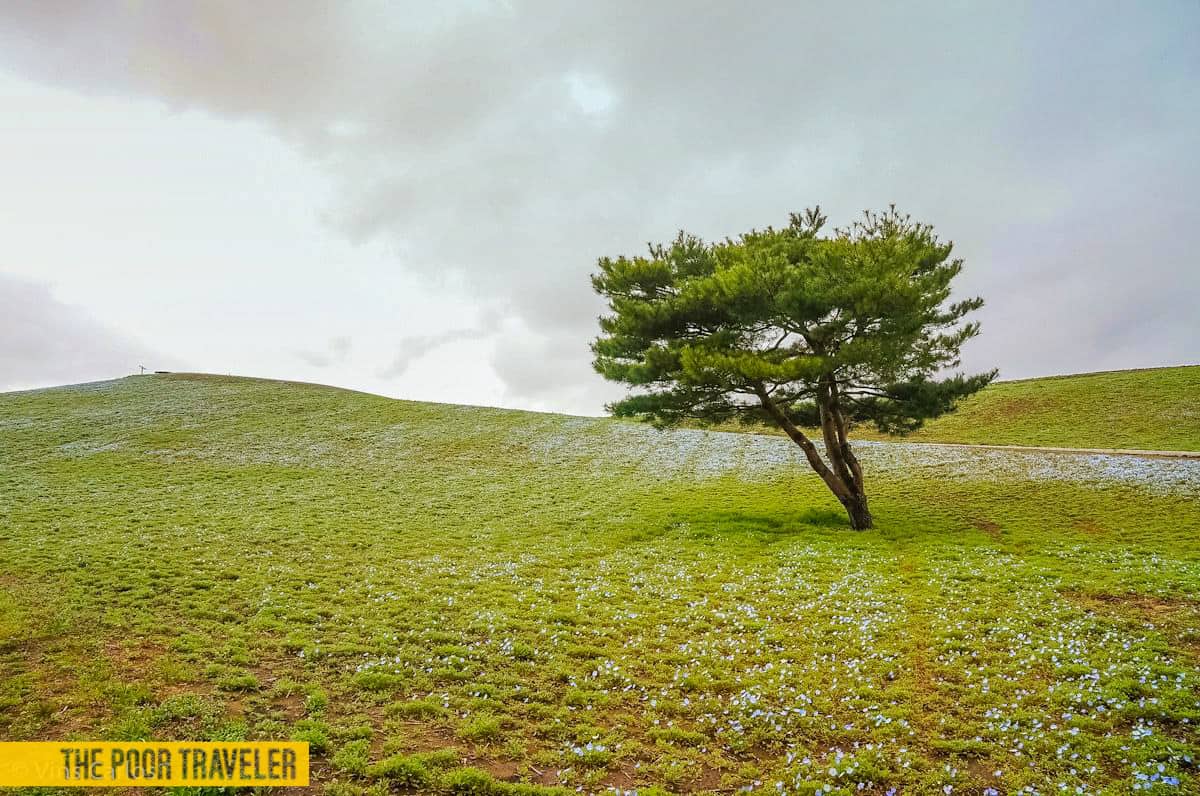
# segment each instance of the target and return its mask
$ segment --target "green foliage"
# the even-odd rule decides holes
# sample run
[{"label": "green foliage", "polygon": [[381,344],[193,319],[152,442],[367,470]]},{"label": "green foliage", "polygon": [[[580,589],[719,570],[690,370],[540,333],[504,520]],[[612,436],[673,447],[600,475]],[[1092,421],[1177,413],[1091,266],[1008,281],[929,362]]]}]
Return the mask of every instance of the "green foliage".
[{"label": "green foliage", "polygon": [[335,769],[354,775],[362,775],[366,773],[368,768],[370,748],[370,742],[366,739],[357,739],[342,745],[333,756],[330,761]]},{"label": "green foliage", "polygon": [[446,792],[455,796],[498,796],[503,793],[503,786],[487,773],[476,768],[464,767],[453,771],[442,778],[442,786]]},{"label": "green foliage", "polygon": [[444,747],[440,749],[424,752],[413,755],[414,759],[418,760],[432,770],[439,770],[453,768],[460,762],[458,753],[453,747]]},{"label": "green foliage", "polygon": [[[601,335],[593,344],[595,369],[607,378],[631,385],[636,391],[609,408],[617,416],[641,418],[665,426],[688,420],[716,424],[737,420],[778,425],[804,449],[809,463],[845,507],[856,530],[871,527],[862,471],[847,440],[855,423],[870,423],[884,433],[908,432],[954,409],[958,400],[983,388],[996,374],[938,376],[959,364],[960,346],[979,332],[978,324],[963,319],[983,304],[980,298],[951,301],[951,281],[962,271],[962,261],[950,258],[952,245],[939,241],[930,227],[895,212],[869,213],[848,229],[821,236],[825,219],[816,208],[791,216],[789,226],[749,232],[713,245],[681,232],[671,245],[652,245],[648,257],[601,258],[592,286],[607,299],[612,313],[600,319]],[[800,428],[821,425],[825,460]]]},{"label": "green foliage", "polygon": [[328,694],[323,688],[316,686],[309,691],[305,699],[305,709],[309,714],[319,713],[325,710],[329,702]]},{"label": "green foliage", "polygon": [[709,741],[703,733],[690,731],[675,727],[668,728],[655,728],[648,733],[649,737],[655,740],[675,744],[695,746],[699,746]]},{"label": "green foliage", "polygon": [[351,740],[370,739],[374,733],[371,724],[353,724],[355,725],[341,726],[337,727],[335,731],[336,737],[342,740]]},{"label": "green foliage", "polygon": [[352,782],[333,781],[325,785],[323,789],[324,796],[389,796],[390,792],[385,781],[366,786]]},{"label": "green foliage", "polygon": [[291,735],[291,740],[309,743],[311,752],[318,753],[326,751],[330,746],[330,731],[328,725],[320,721],[309,719],[304,719],[297,722]]},{"label": "green foliage", "polygon": [[960,345],[978,333],[978,324],[961,321],[983,303],[979,298],[950,302],[952,279],[962,271],[962,260],[950,259],[951,244],[938,241],[931,228],[890,211],[874,214],[828,238],[820,235],[826,219],[815,209],[794,216],[787,227],[754,231],[713,245],[681,232],[672,244],[651,246],[649,257],[602,258],[592,284],[609,302],[612,313],[599,321],[603,334],[593,343],[596,369],[607,378],[632,385],[641,391],[610,407],[617,416],[637,416],[669,425],[688,418],[718,422],[735,418],[773,422],[760,400],[764,392],[798,425],[812,425],[825,383],[836,386],[844,415],[852,422],[868,422],[887,432],[914,430],[926,420],[951,410],[958,399],[980,389],[995,374],[935,380],[942,369],[958,366]]},{"label": "green foliage", "polygon": [[386,707],[386,715],[410,718],[431,718],[443,716],[448,712],[442,706],[427,699],[417,699],[392,703]]},{"label": "green foliage", "polygon": [[419,789],[427,786],[434,780],[430,770],[422,760],[414,756],[398,754],[385,759],[369,768],[368,773],[370,777],[386,779],[401,787]]},{"label": "green foliage", "polygon": [[464,767],[449,772],[441,777],[440,788],[442,792],[456,796],[569,796],[574,792],[568,789],[556,787],[547,787],[522,783],[510,783],[497,780],[486,772],[476,768]]},{"label": "green foliage", "polygon": [[359,688],[369,691],[378,691],[382,692],[395,690],[403,685],[403,679],[395,674],[384,672],[363,672],[354,677],[354,684]]},{"label": "green foliage", "polygon": [[488,715],[479,715],[464,723],[458,733],[462,739],[474,741],[488,741],[498,739],[502,732],[501,723],[498,718]]},{"label": "green foliage", "polygon": [[218,682],[218,687],[223,690],[232,691],[250,691],[257,690],[260,686],[256,677],[250,673],[237,673],[221,678]]}]

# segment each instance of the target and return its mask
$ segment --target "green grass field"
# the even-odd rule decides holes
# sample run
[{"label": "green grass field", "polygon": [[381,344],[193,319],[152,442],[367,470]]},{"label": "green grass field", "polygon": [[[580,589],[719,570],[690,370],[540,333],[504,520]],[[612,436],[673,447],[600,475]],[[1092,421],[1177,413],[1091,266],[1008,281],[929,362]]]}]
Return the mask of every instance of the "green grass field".
[{"label": "green grass field", "polygon": [[1091,448],[1200,451],[1200,366],[1130,370],[997,382],[963,402],[956,412],[933,421],[909,438],[915,441]]},{"label": "green grass field", "polygon": [[1096,373],[995,383],[963,403],[958,411],[935,421],[911,438],[926,441],[1094,448],[1127,448],[1147,450],[1200,450],[1200,366],[1190,366]]},{"label": "green grass field", "polygon": [[[1117,371],[996,382],[963,402],[955,412],[927,423],[921,430],[902,438],[907,441],[1104,449],[1129,449],[1159,451],[1200,451],[1200,366],[1173,367]],[[783,435],[775,429],[729,423],[719,429]],[[870,428],[856,428],[851,436],[869,440],[895,440]],[[808,433],[820,440],[819,428]]]},{"label": "green grass field", "polygon": [[[312,742],[314,791],[340,796],[394,792],[483,794],[555,792],[956,793],[1200,793],[1200,462],[863,445],[878,529],[857,534],[787,440],[757,435],[655,430],[623,422],[401,401],[307,385],[195,376],[149,376],[0,397],[0,739],[300,739]],[[1084,433],[1054,442],[1095,445]],[[1147,437],[1146,447],[1167,447],[1171,437]]]}]

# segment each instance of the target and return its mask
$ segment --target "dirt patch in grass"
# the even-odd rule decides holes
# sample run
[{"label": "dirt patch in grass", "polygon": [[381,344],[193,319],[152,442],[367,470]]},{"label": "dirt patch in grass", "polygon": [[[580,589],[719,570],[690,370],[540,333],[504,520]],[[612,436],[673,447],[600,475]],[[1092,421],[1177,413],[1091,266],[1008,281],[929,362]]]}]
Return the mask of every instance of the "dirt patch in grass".
[{"label": "dirt patch in grass", "polygon": [[416,738],[417,746],[414,751],[419,752],[437,751],[442,749],[459,747],[463,743],[449,727],[425,723],[419,723],[420,733]]},{"label": "dirt patch in grass", "polygon": [[559,784],[558,773],[554,768],[549,768],[544,771],[531,767],[535,774],[531,781],[535,784],[545,786],[553,786]]},{"label": "dirt patch in grass", "polygon": [[989,759],[968,758],[959,761],[968,774],[970,778],[979,783],[989,785],[996,781],[994,772],[1002,768],[1002,764],[998,764],[994,761]]},{"label": "dirt patch in grass", "polygon": [[132,638],[126,641],[110,640],[105,642],[103,648],[104,655],[122,675],[145,672],[166,650],[157,643],[147,639],[140,639]]},{"label": "dirt patch in grass", "polygon": [[260,653],[255,656],[255,662],[246,668],[258,682],[261,689],[270,690],[280,679],[302,679],[304,674],[301,668],[297,666],[295,657],[275,654],[265,655]]},{"label": "dirt patch in grass", "polygon": [[626,763],[621,765],[617,770],[612,772],[605,778],[603,783],[606,787],[610,787],[623,791],[636,789],[637,783],[637,776],[638,772],[634,767],[633,763]]},{"label": "dirt patch in grass", "polygon": [[305,712],[304,700],[300,694],[286,694],[274,698],[271,704],[273,709],[280,711],[288,722],[295,722],[304,716]]},{"label": "dirt patch in grass", "polygon": [[690,783],[690,790],[697,792],[713,792],[719,790],[721,780],[722,772],[718,769],[707,766],[702,766],[698,775]]},{"label": "dirt patch in grass", "polygon": [[1200,600],[1166,597],[1134,593],[1114,594],[1088,594],[1077,592],[1068,592],[1065,596],[1094,610],[1109,611],[1119,610],[1136,612],[1149,619],[1164,616],[1168,616],[1181,611],[1193,611],[1200,610]]},{"label": "dirt patch in grass", "polygon": [[993,539],[1000,539],[1002,535],[1002,529],[1000,525],[990,520],[984,519],[971,519],[972,526],[982,531]]},{"label": "dirt patch in grass", "polygon": [[995,417],[1008,419],[1023,418],[1031,412],[1043,411],[1047,406],[1046,400],[1029,396],[1021,396],[1006,399],[995,403],[990,409],[990,414]]},{"label": "dirt patch in grass", "polygon": [[1107,616],[1151,624],[1167,638],[1173,648],[1181,650],[1195,657],[1200,657],[1200,600],[1192,598],[1159,596],[1135,593],[1111,594],[1087,594],[1079,592],[1067,592],[1064,596],[1091,611]]},{"label": "dirt patch in grass", "polygon": [[1107,530],[1093,520],[1085,518],[1074,520],[1073,526],[1076,530],[1088,536],[1103,536],[1107,534]]}]

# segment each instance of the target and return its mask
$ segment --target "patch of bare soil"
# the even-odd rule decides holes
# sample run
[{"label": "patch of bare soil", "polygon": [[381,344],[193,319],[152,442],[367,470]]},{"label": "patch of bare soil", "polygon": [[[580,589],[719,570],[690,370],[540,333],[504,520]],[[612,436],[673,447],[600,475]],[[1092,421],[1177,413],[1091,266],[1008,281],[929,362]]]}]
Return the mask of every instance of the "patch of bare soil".
[{"label": "patch of bare soil", "polygon": [[1185,598],[1165,597],[1135,593],[1113,594],[1087,594],[1076,592],[1069,592],[1065,596],[1090,608],[1097,610],[1125,609],[1135,611],[1148,618],[1170,615],[1179,611],[1200,610],[1200,601]]},{"label": "patch of bare soil", "polygon": [[145,672],[165,651],[161,645],[145,640],[125,641],[109,640],[104,643],[103,650],[105,656],[121,675],[140,674]]},{"label": "patch of bare soil", "polygon": [[1073,525],[1075,529],[1089,536],[1101,536],[1107,533],[1105,529],[1093,520],[1084,518],[1074,520]]},{"label": "patch of bare soil", "polygon": [[1148,623],[1164,634],[1174,647],[1200,658],[1200,599],[1181,597],[1168,597],[1128,592],[1121,594],[1087,594],[1079,592],[1066,592],[1064,596],[1089,610],[1102,615]]},{"label": "patch of bare soil", "polygon": [[1001,538],[1002,534],[1002,529],[1000,525],[990,520],[984,519],[972,519],[971,524],[977,529],[982,531],[992,538],[997,539]]},{"label": "patch of bare soil", "polygon": [[719,790],[721,779],[721,770],[705,766],[701,768],[698,776],[690,782],[690,788],[692,791],[703,792],[711,792]]},{"label": "patch of bare soil", "polygon": [[1044,408],[1046,400],[1029,396],[1010,397],[995,404],[990,413],[994,416],[1007,419],[1024,417],[1032,411]]}]

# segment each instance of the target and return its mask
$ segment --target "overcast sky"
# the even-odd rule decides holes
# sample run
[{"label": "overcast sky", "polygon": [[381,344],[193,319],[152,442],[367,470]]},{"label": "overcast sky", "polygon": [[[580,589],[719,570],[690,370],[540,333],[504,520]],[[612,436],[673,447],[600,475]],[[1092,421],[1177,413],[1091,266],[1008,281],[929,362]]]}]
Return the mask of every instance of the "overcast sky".
[{"label": "overcast sky", "polygon": [[632,254],[682,228],[713,239],[784,221],[791,212],[819,202],[837,226],[890,203],[935,226],[966,261],[960,293],[984,296],[983,333],[966,351],[969,369],[1001,368],[1001,378],[1200,362],[1200,262],[1192,236],[1200,222],[1200,2],[1113,3],[630,3],[96,2],[0,3],[0,390],[122,376],[145,366],[319,381],[401,397],[594,413],[622,391],[591,372],[589,348],[602,307],[587,281],[599,255]]}]

